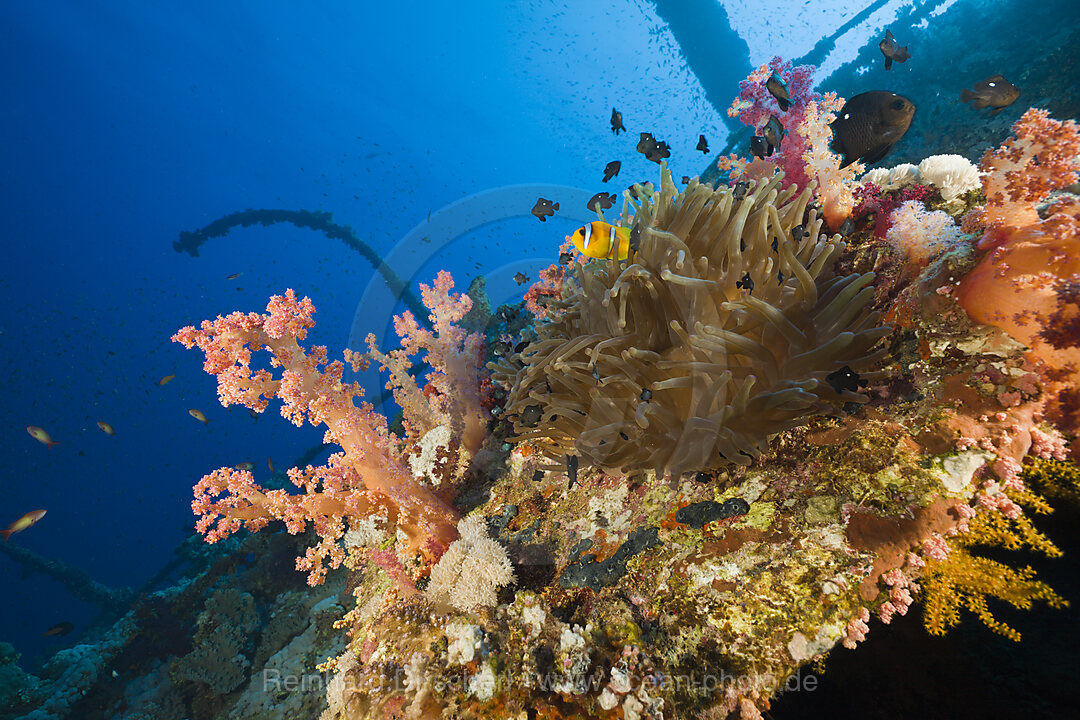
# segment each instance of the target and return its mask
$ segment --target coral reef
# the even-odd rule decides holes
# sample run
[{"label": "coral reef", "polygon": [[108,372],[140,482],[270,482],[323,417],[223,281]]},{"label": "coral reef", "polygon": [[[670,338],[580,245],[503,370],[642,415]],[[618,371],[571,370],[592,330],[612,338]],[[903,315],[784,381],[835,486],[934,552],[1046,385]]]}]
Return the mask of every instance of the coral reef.
[{"label": "coral reef", "polygon": [[[771,62],[758,68],[740,83],[740,93],[727,112],[755,131],[767,123],[771,116],[776,116],[787,133],[777,149],[767,159],[759,159],[749,163],[734,156],[720,158],[716,166],[721,170],[734,170],[733,175],[751,178],[767,177],[777,168],[783,169],[785,176],[784,186],[793,185],[805,188],[815,183],[823,215],[832,230],[837,231],[850,214],[854,204],[851,182],[864,168],[858,162],[841,169],[841,157],[831,152],[829,146],[833,135],[829,126],[845,102],[834,93],[819,94],[812,90],[814,67],[805,65],[795,67],[776,56]],[[791,102],[783,111],[777,101],[766,88],[765,83],[775,72],[788,87]]]},{"label": "coral reef", "polygon": [[1000,327],[1031,348],[1032,357],[1045,365],[1043,374],[1055,393],[1049,413],[1064,431],[1080,435],[1080,399],[1076,389],[1080,382],[1080,335],[1076,331],[1076,319],[1080,311],[1076,286],[1080,284],[1080,196],[1063,191],[1080,179],[1080,130],[1074,121],[1054,121],[1045,110],[1031,108],[1013,125],[1013,136],[995,150],[986,152],[980,164],[987,204],[964,217],[964,230],[982,233],[976,247],[984,253],[976,267],[955,288],[957,299],[976,321]]}]

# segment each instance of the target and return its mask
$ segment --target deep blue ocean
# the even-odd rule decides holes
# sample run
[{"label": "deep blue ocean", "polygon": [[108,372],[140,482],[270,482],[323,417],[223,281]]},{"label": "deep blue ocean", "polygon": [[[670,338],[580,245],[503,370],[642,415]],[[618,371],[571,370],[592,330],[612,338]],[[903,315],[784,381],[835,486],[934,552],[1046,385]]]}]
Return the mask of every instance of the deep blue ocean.
[{"label": "deep blue ocean", "polygon": [[[486,274],[493,305],[522,293],[512,276],[548,265],[562,239],[588,217],[583,199],[600,190],[615,192],[656,172],[629,139],[645,128],[671,144],[675,167],[696,175],[706,158],[693,150],[700,132],[719,145],[726,132],[648,5],[458,2],[409,4],[242,2],[45,2],[0,4],[0,200],[4,254],[0,346],[6,365],[0,420],[5,434],[0,512],[4,526],[31,509],[47,509],[47,518],[10,541],[62,562],[109,586],[137,588],[158,570],[192,528],[191,487],[206,471],[251,460],[264,480],[268,456],[284,466],[321,439],[321,431],[296,428],[270,413],[253,420],[242,407],[229,413],[216,402],[214,380],[201,371],[201,356],[168,341],[177,328],[235,310],[262,311],[270,295],[289,289],[311,297],[318,311],[313,339],[338,354],[347,344],[367,284],[381,284],[368,261],[336,239],[288,225],[240,229],[204,244],[197,259],[172,248],[180,234],[247,207],[327,211],[380,254],[409,260],[398,271],[413,287],[448,268],[463,291],[476,274]],[[20,566],[0,556],[6,596],[0,634],[29,660],[74,639],[39,636],[64,620],[82,629],[97,611],[42,574],[21,577]],[[542,224],[529,213],[540,185],[577,189],[578,202]],[[409,233],[445,208],[479,193],[490,210],[446,220],[435,238]],[[728,29],[731,83],[749,72],[746,45]],[[381,305],[364,330],[385,336],[390,313]],[[623,111],[628,134],[613,135],[607,118],[615,104]],[[59,445],[49,449],[26,434],[27,425],[43,427]],[[618,156],[624,165],[609,187],[600,182],[606,162]],[[206,426],[187,415],[192,407],[206,413]],[[116,434],[102,433],[96,422],[109,422]]]}]

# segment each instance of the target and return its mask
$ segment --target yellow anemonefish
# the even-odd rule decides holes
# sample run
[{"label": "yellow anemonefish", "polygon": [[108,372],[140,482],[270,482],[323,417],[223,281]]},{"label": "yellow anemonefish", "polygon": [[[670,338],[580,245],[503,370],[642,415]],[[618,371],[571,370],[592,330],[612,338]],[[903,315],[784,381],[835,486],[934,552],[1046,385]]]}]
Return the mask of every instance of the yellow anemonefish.
[{"label": "yellow anemonefish", "polygon": [[58,444],[58,442],[53,440],[47,431],[37,426],[28,426],[26,429],[29,434],[36,440],[50,448]]},{"label": "yellow anemonefish", "polygon": [[617,258],[621,260],[626,259],[629,253],[630,228],[618,227],[599,221],[593,221],[576,230],[570,239],[574,245],[582,254],[592,258],[609,258],[612,254],[612,248],[617,246]]},{"label": "yellow anemonefish", "polygon": [[39,509],[27,513],[9,525],[7,529],[0,531],[0,536],[1,534],[6,542],[11,535],[20,532],[30,527],[43,517],[47,511],[43,509]]}]

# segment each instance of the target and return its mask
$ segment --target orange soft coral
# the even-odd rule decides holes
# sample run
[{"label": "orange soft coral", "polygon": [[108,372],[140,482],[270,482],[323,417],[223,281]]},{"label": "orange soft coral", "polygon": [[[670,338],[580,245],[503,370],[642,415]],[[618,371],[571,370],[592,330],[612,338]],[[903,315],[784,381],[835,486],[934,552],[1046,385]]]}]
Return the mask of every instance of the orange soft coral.
[{"label": "orange soft coral", "polygon": [[[1071,343],[1046,341],[1043,336],[1060,313],[1062,283],[1080,282],[1080,203],[1075,196],[1063,195],[1047,203],[1049,194],[1077,182],[1080,151],[1080,129],[1074,121],[1054,121],[1045,110],[1031,108],[1013,127],[1014,136],[997,149],[986,153],[980,164],[987,204],[965,220],[965,230],[986,229],[976,247],[987,251],[975,268],[960,283],[956,297],[974,320],[999,327],[1029,346],[1034,357],[1046,364],[1046,378],[1052,390],[1062,391],[1080,384],[1080,337]],[[1075,434],[1080,428],[1066,427]]]}]

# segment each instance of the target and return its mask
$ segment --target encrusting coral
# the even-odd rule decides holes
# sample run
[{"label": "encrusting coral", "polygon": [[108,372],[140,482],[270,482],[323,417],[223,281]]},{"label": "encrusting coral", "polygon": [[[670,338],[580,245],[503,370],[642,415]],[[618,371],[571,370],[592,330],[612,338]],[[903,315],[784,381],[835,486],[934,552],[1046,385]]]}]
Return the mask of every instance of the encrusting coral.
[{"label": "encrusting coral", "polygon": [[839,236],[826,237],[810,189],[781,188],[782,174],[749,183],[749,188],[715,190],[694,181],[680,194],[665,166],[657,193],[636,192],[632,231],[639,245],[626,260],[592,260],[574,265],[558,296],[548,298],[546,316],[536,324],[536,337],[519,352],[492,365],[494,382],[509,389],[505,415],[513,423],[517,442],[527,442],[557,464],[576,456],[582,465],[625,471],[644,467],[676,473],[716,467],[728,462],[746,464],[763,451],[772,435],[846,402],[866,402],[866,396],[837,381],[837,374],[868,372],[882,355],[871,348],[890,332],[866,306],[873,294],[873,273],[838,276],[832,266],[845,246]]}]

